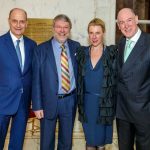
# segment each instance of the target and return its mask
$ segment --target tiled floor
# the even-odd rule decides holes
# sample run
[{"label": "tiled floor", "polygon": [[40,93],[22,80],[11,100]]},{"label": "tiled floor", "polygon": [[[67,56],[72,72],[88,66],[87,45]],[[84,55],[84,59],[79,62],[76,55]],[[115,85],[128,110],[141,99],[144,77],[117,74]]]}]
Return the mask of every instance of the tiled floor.
[{"label": "tiled floor", "polygon": [[[39,147],[40,144],[39,133],[40,135],[39,130],[39,122],[37,120],[33,120],[31,119],[28,124],[27,129],[24,145],[24,146],[23,150],[37,150],[41,149]],[[73,140],[73,150],[85,150],[85,143],[84,136],[82,131],[81,124],[77,121],[76,120],[75,124]],[[106,150],[118,150],[117,142],[117,138],[115,124],[114,126],[114,135],[113,142],[112,144],[107,146]],[[9,139],[9,133],[8,133],[6,141],[4,150],[5,150],[9,149],[7,147]],[[56,136],[57,138],[57,134],[56,132]],[[36,121],[34,122],[31,121]],[[33,132],[30,131],[35,131]],[[57,141],[56,142],[57,144]]]},{"label": "tiled floor", "polygon": [[[35,137],[37,136],[34,136],[30,137],[26,137],[23,150],[40,150],[39,145],[39,136]],[[85,150],[85,143],[84,139],[74,139],[73,142],[73,149],[71,150]],[[115,140],[112,145],[108,145],[106,149],[107,150],[118,150],[117,145],[115,142]],[[3,150],[5,150],[9,149],[7,147],[8,139],[6,140],[5,149]]]}]

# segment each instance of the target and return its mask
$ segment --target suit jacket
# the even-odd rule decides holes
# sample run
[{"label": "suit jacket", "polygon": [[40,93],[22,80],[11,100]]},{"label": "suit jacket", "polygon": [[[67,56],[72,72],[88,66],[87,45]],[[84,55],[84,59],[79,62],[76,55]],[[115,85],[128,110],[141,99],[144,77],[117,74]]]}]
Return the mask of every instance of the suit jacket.
[{"label": "suit jacket", "polygon": [[[38,110],[43,109],[44,111],[44,116],[48,118],[52,118],[55,117],[56,112],[57,108],[58,94],[57,96],[58,90],[58,85],[59,87],[58,80],[58,75],[56,66],[56,62],[53,51],[52,43],[52,39],[50,39],[50,40],[43,43],[38,46],[35,51],[33,59],[33,75],[32,94],[32,102],[33,110]],[[79,43],[72,40],[68,39],[68,44],[70,51],[71,58],[75,75],[75,79],[77,76],[77,69],[76,54],[76,50],[80,45]]]},{"label": "suit jacket", "polygon": [[24,39],[25,53],[25,63],[23,73],[21,70],[19,62],[15,48],[11,37],[9,32],[0,37],[0,114],[7,115],[11,115],[16,113],[20,102],[24,102],[24,107],[26,110],[28,106],[29,107],[31,99],[31,68],[32,60],[33,50],[36,45],[36,43],[30,39],[24,36],[23,39]]},{"label": "suit jacket", "polygon": [[141,122],[149,122],[150,124],[150,35],[146,33],[142,32],[141,35],[133,49],[125,63],[123,63],[123,57],[125,46],[125,40],[127,40],[123,37],[120,42],[119,45],[118,49],[119,53],[119,57],[118,62],[119,60],[118,67],[118,92],[117,105],[117,109],[116,114],[117,112],[117,118],[118,118],[132,122],[136,123]]}]

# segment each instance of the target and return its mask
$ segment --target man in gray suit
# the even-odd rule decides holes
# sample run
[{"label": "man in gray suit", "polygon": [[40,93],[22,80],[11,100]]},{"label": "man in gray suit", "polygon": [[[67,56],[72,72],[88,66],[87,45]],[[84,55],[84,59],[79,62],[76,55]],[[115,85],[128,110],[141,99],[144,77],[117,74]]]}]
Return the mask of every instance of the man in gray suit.
[{"label": "man in gray suit", "polygon": [[118,45],[119,56],[118,59],[118,89],[117,108],[116,113],[119,144],[119,150],[134,150],[134,140],[136,143],[136,150],[150,150],[150,129],[149,131],[150,125],[150,35],[146,33],[142,32],[138,26],[138,16],[134,13],[132,9],[127,8],[123,8],[123,9],[119,11],[117,18],[117,23],[119,28],[124,36],[121,39]]}]

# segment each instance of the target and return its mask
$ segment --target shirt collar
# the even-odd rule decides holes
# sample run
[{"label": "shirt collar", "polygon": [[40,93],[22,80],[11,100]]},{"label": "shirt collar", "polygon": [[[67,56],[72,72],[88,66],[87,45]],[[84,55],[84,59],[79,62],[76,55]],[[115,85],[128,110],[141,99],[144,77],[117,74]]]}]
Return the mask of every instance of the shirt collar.
[{"label": "shirt collar", "polygon": [[133,37],[129,39],[127,37],[127,40],[130,40],[135,42],[136,43],[139,38],[141,34],[141,29],[140,31],[139,27],[136,33]]},{"label": "shirt collar", "polygon": [[17,40],[20,40],[20,42],[23,41],[23,37],[22,35],[19,39],[15,37],[13,33],[10,31],[10,35],[13,41],[14,44]]},{"label": "shirt collar", "polygon": [[[60,43],[54,38],[53,37],[52,41],[54,45],[57,49],[61,49],[61,47],[62,43]],[[68,50],[68,43],[67,40],[64,44],[64,45]]]}]

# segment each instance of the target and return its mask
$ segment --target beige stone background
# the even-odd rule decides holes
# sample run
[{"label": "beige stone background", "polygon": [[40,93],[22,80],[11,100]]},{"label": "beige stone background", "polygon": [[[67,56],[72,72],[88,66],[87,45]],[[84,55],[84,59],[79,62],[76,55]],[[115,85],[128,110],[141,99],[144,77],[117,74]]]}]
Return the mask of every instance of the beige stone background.
[{"label": "beige stone background", "polygon": [[[61,13],[65,14],[69,16],[72,22],[73,26],[71,34],[71,38],[78,41],[83,45],[88,45],[87,32],[87,26],[90,20],[96,17],[98,17],[104,20],[106,24],[106,31],[105,40],[107,45],[114,44],[115,42],[115,12],[116,0],[79,0],[81,1],[73,0],[37,0],[27,0],[23,1],[19,0],[0,0],[0,8],[1,12],[0,19],[0,35],[3,34],[8,31],[9,27],[8,26],[8,15],[10,10],[15,7],[19,7],[24,9],[26,10],[28,14],[28,18],[43,19],[53,19],[56,15]],[[39,150],[39,121],[30,119],[28,123],[24,146],[23,150]],[[74,131],[73,142],[73,150],[84,150],[85,148],[85,143],[84,136],[82,130],[81,125],[77,119],[76,119]],[[107,146],[107,150],[117,150],[117,139],[115,125],[114,127],[114,133],[113,144]],[[9,131],[8,133],[4,150],[8,150],[7,149],[9,138]]]}]

